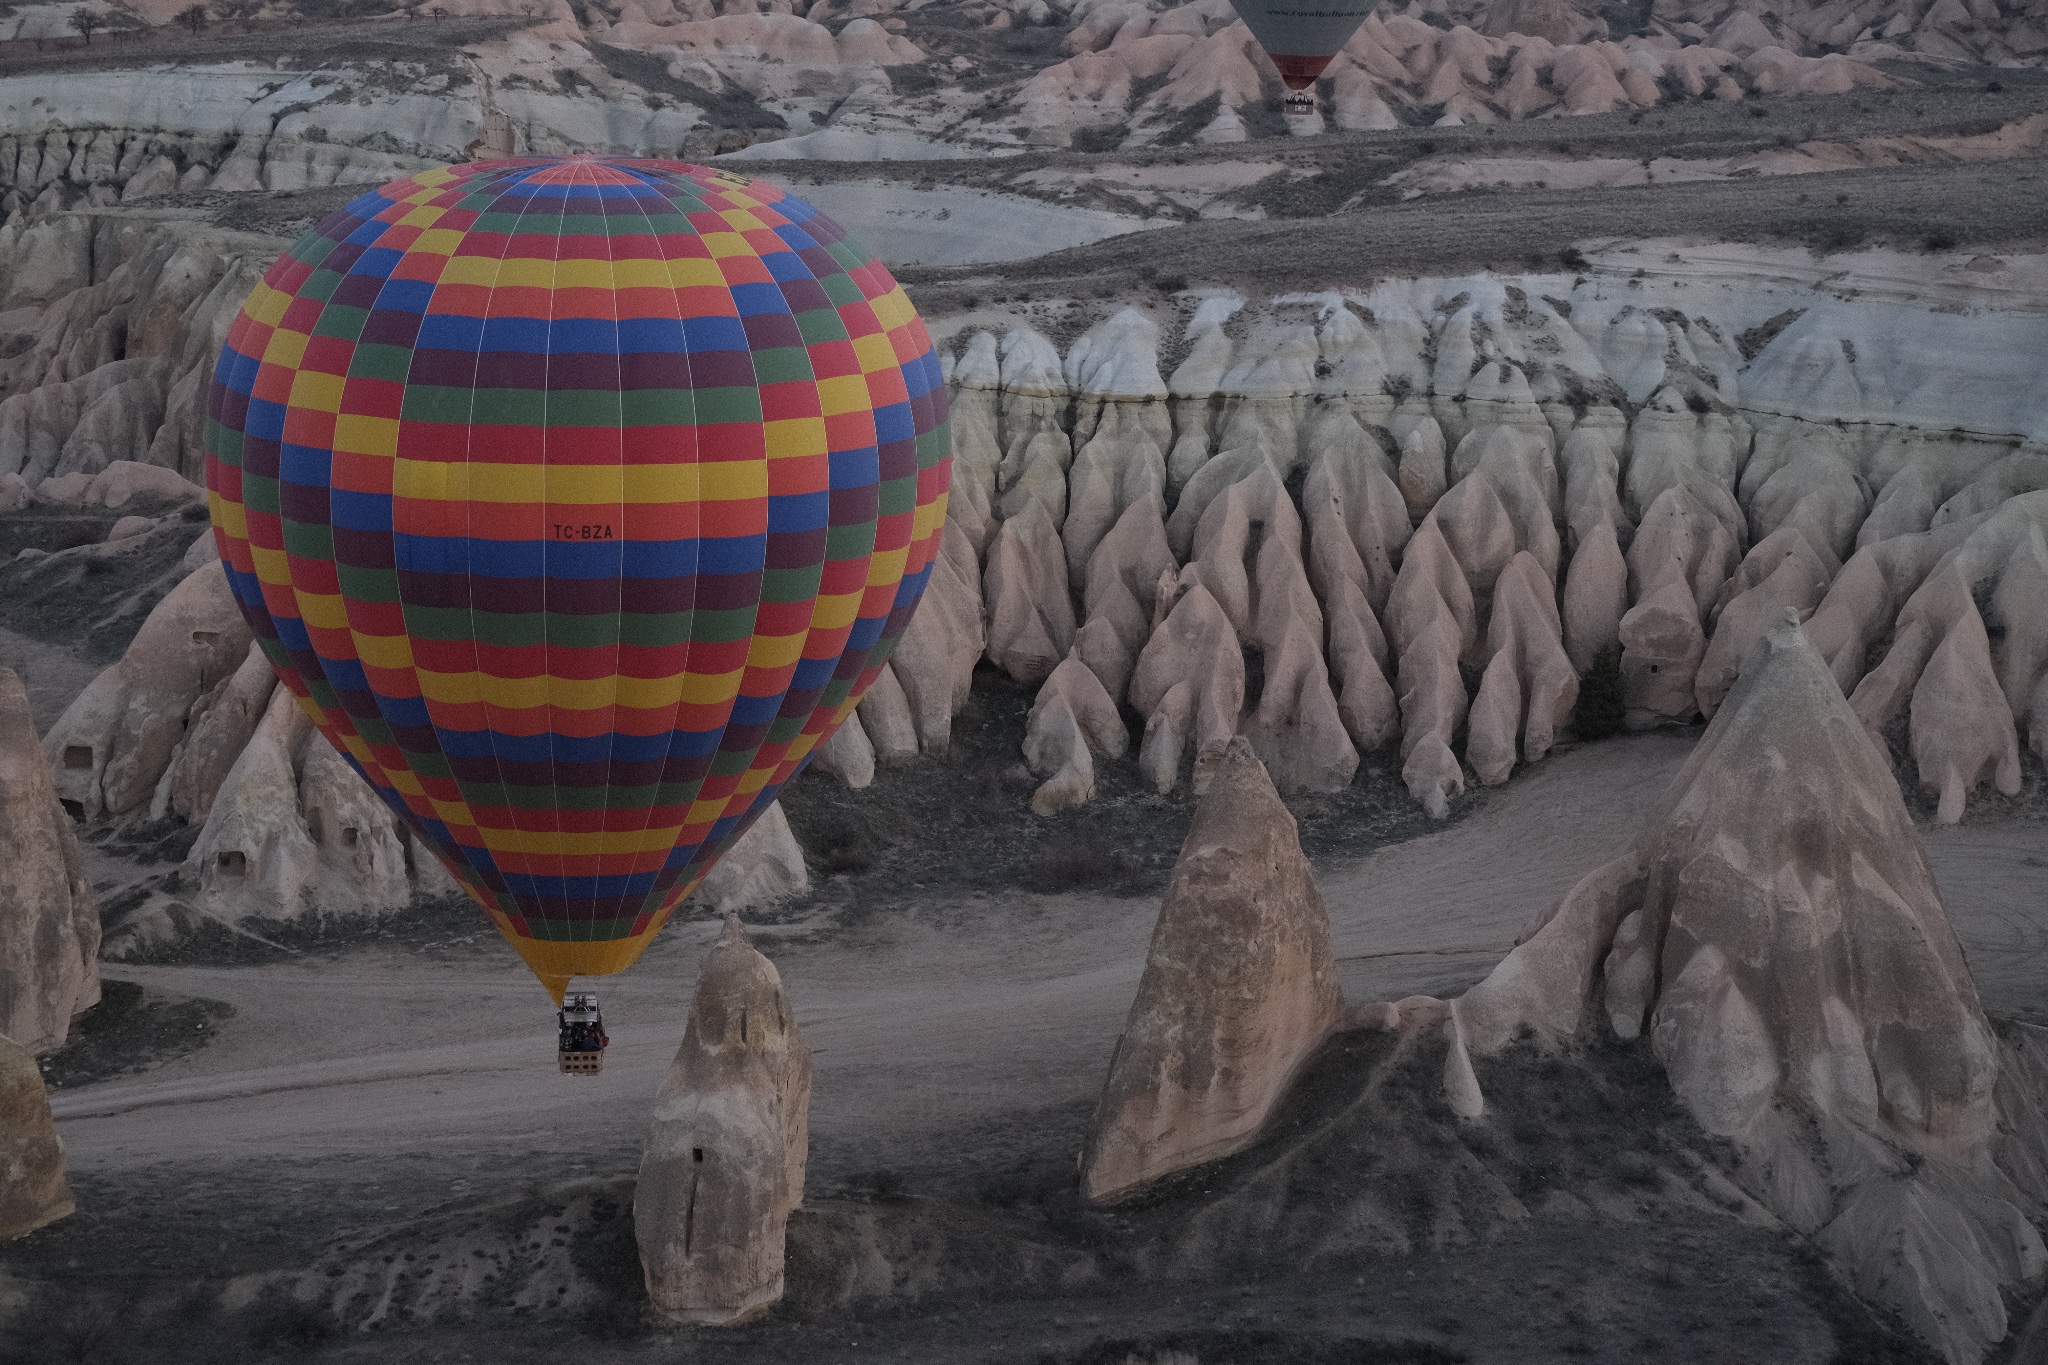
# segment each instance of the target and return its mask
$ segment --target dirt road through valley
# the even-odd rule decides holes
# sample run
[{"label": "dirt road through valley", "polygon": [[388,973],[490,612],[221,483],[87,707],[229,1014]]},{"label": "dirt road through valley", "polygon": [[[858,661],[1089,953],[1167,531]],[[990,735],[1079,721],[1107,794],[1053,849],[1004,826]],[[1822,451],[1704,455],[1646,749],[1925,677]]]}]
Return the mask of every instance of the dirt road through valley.
[{"label": "dirt road through valley", "polygon": [[[151,1072],[52,1096],[75,1171],[112,1177],[140,1167],[340,1156],[465,1160],[554,1152],[603,1169],[631,1165],[653,1093],[679,1039],[700,958],[717,925],[680,924],[630,972],[602,983],[614,1044],[601,1077],[575,1080],[554,1073],[552,1011],[530,976],[486,931],[451,956],[371,948],[263,967],[109,967],[108,973],[168,992],[227,1000],[237,1010],[214,1045]],[[920,1175],[964,1174],[1077,1136],[1141,973],[1156,900],[1014,893],[835,924],[827,917],[757,931],[757,943],[776,960],[818,1062],[812,1113],[817,1175],[828,1180],[882,1167]],[[1519,776],[1468,820],[1321,873],[1347,995],[1354,1002],[1458,991],[1486,974],[1529,918],[1626,843],[1689,749],[1682,737],[1644,736],[1578,748]],[[1932,861],[1989,1007],[2007,1013],[2048,1008],[2048,827],[2035,820],[1927,831]]]}]

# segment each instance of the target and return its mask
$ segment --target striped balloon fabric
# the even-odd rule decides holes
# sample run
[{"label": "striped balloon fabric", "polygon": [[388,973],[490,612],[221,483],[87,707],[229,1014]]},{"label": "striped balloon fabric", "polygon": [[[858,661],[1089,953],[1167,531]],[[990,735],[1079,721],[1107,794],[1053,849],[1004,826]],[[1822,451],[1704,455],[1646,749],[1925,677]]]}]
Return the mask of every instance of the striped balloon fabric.
[{"label": "striped balloon fabric", "polygon": [[304,236],[257,285],[229,332],[211,387],[206,434],[212,524],[231,585],[268,658],[323,733],[448,867],[558,999],[570,978],[623,969],[874,681],[924,590],[943,520],[949,473],[945,391],[924,327],[893,277],[825,215],[769,186],[678,163],[579,156],[477,163],[433,170],[364,194]]}]

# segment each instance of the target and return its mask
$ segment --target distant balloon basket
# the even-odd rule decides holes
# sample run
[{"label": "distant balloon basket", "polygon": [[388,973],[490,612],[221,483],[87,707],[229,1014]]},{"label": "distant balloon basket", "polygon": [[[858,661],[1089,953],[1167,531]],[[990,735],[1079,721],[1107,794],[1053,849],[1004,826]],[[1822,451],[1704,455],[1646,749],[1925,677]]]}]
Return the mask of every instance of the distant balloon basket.
[{"label": "distant balloon basket", "polygon": [[231,585],[268,659],[326,737],[473,896],[558,1001],[569,979],[623,969],[876,679],[923,593],[942,527],[949,476],[946,392],[924,326],[890,273],[824,214],[775,188],[698,166],[604,157],[496,160],[430,170],[362,195],[302,237],[253,290],[226,338],[211,386],[205,436],[212,522]]}]

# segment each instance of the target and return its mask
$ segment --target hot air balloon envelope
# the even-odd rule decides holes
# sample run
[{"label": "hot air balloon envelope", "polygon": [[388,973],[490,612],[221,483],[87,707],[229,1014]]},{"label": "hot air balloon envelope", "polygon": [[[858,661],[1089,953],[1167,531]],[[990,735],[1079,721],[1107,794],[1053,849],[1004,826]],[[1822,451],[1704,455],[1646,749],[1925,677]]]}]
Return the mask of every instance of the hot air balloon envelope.
[{"label": "hot air balloon envelope", "polygon": [[1378,0],[1231,0],[1234,9],[1275,64],[1285,85],[1292,90],[1308,90],[1374,8]]},{"label": "hot air balloon envelope", "polygon": [[683,164],[583,157],[485,162],[428,171],[361,196],[301,238],[254,290],[229,332],[210,393],[206,436],[211,514],[231,585],[268,658],[325,735],[484,908],[558,1001],[569,979],[624,968],[875,679],[922,593],[942,523],[949,475],[945,394],[924,327],[889,272],[812,207],[769,186]]}]

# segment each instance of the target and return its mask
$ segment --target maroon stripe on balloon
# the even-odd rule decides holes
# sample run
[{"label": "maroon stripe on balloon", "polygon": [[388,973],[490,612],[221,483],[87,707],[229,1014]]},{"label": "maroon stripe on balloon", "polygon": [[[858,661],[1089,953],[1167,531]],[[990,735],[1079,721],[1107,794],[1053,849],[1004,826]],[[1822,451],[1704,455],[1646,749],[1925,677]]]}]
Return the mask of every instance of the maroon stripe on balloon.
[{"label": "maroon stripe on balloon", "polygon": [[1284,83],[1290,90],[1303,90],[1311,87],[1333,60],[1333,55],[1307,56],[1272,54],[1268,53]]}]

